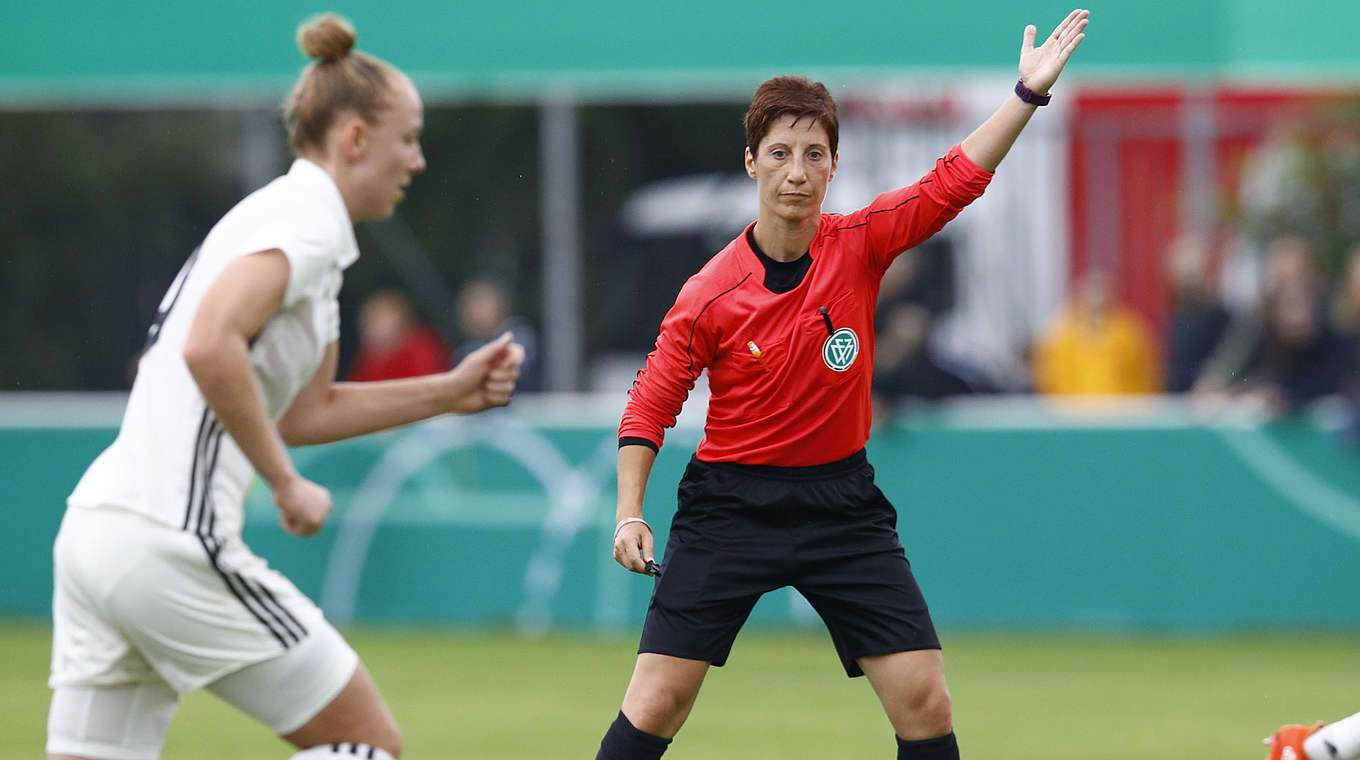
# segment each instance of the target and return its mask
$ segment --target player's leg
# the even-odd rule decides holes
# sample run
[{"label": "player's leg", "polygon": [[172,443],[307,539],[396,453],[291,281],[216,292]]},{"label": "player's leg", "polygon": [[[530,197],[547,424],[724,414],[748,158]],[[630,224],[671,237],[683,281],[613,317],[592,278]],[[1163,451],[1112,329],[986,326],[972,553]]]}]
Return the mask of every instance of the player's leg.
[{"label": "player's leg", "polygon": [[293,745],[303,749],[345,742],[371,747],[395,757],[401,753],[401,737],[399,728],[370,674],[340,634],[323,619],[312,625],[309,637],[279,656],[247,666],[206,686],[209,691],[262,723]]},{"label": "player's leg", "polygon": [[347,760],[395,760],[393,756],[380,748],[360,743],[341,742],[332,744],[315,746],[302,750],[291,756],[288,760],[321,760],[345,758]]},{"label": "player's leg", "polygon": [[654,760],[662,755],[689,715],[708,669],[709,662],[644,652],[639,655],[620,712],[602,740],[597,760]]},{"label": "player's leg", "polygon": [[93,510],[73,509],[66,514],[54,546],[53,635],[50,685],[53,690],[48,719],[46,751],[49,758],[100,760],[153,760],[158,757],[180,697],[156,672],[112,618],[106,601],[141,555],[120,532],[127,520]]},{"label": "player's leg", "polygon": [[1310,760],[1355,760],[1360,757],[1360,712],[1326,725],[1308,737],[1303,744],[1304,749]]},{"label": "player's leg", "polygon": [[957,745],[953,732],[951,703],[939,650],[920,650],[862,657],[857,660],[881,702],[898,738],[900,759],[954,760],[959,757]]},{"label": "player's leg", "polygon": [[116,548],[96,565],[115,579],[102,595],[110,620],[160,678],[180,694],[204,687],[283,737],[308,745],[345,741],[371,743],[394,755],[401,749],[395,723],[353,650],[306,597],[237,538],[198,535],[147,521],[139,516],[112,512],[97,519],[105,544]]},{"label": "player's leg", "polygon": [[401,734],[397,724],[366,668],[360,663],[353,676],[340,694],[319,713],[300,728],[282,737],[297,746],[303,748],[342,741],[357,742],[382,749],[393,757],[399,757],[401,750]]},{"label": "player's leg", "polygon": [[162,681],[115,686],[59,686],[54,689],[48,720],[47,757],[51,760],[78,758],[85,760],[155,760],[159,755],[180,696]]},{"label": "player's leg", "polygon": [[1312,726],[1291,724],[1280,727],[1270,738],[1264,741],[1270,746],[1267,760],[1310,760],[1303,748],[1304,741],[1324,725],[1320,722]]}]

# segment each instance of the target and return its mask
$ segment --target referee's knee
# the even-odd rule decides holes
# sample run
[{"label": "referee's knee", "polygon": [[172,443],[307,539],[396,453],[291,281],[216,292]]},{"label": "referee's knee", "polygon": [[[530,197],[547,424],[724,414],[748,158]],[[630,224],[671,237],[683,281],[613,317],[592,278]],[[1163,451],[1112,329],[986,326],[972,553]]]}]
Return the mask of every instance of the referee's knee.
[{"label": "referee's knee", "polygon": [[693,703],[693,699],[685,700],[677,692],[657,691],[625,701],[622,711],[631,724],[639,730],[652,735],[667,738],[673,737],[682,725]]},{"label": "referee's knee", "polygon": [[684,723],[693,706],[697,691],[680,686],[663,683],[654,683],[645,688],[630,688],[624,699],[622,711],[631,724],[639,730],[656,736],[671,738],[677,733]]},{"label": "referee's knee", "polygon": [[922,685],[908,694],[903,724],[894,726],[902,738],[908,740],[930,739],[948,734],[952,730],[952,700],[946,685],[940,681]]}]

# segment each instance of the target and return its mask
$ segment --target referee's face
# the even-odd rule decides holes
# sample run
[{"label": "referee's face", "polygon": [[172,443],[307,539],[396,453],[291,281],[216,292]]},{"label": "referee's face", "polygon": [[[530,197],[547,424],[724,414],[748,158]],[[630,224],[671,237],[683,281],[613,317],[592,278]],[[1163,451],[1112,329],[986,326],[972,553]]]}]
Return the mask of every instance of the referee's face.
[{"label": "referee's face", "polygon": [[828,185],[836,171],[837,157],[829,149],[829,139],[825,128],[812,117],[785,115],[775,120],[759,145],[755,156],[747,147],[745,159],[748,174],[756,180],[762,218],[769,214],[791,222],[803,222],[810,218],[819,219]]},{"label": "referee's face", "polygon": [[363,155],[355,167],[362,193],[362,219],[385,219],[392,215],[415,174],[422,172],[426,166],[420,142],[420,134],[423,127],[423,104],[413,84],[402,75],[391,84],[390,105],[380,113],[377,123],[368,125]]}]

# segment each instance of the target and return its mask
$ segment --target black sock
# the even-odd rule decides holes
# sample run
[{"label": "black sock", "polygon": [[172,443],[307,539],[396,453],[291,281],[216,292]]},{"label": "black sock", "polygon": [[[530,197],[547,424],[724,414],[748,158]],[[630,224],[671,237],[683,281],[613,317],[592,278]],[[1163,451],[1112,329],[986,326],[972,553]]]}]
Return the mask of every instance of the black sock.
[{"label": "black sock", "polygon": [[913,741],[906,741],[897,737],[898,751],[897,756],[898,760],[959,760],[959,752],[955,735],[952,731],[944,736],[925,740]]},{"label": "black sock", "polygon": [[672,740],[649,734],[634,727],[625,715],[620,711],[616,720],[612,723],[602,741],[595,760],[659,760]]}]

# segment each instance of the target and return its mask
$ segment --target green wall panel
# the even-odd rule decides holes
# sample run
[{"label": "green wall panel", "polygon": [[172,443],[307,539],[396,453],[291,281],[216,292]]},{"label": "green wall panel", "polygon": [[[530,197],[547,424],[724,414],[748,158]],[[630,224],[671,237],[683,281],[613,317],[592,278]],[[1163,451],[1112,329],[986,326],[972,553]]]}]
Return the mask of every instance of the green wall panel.
[{"label": "green wall panel", "polygon": [[[1187,424],[1076,424],[1042,419],[1035,426],[982,428],[929,422],[878,429],[869,447],[880,487],[898,507],[900,534],[937,619],[945,628],[1188,631],[1360,627],[1360,606],[1349,601],[1360,582],[1360,455],[1326,431],[1302,422],[1259,428],[1219,428]],[[258,482],[249,495],[246,540],[341,621],[446,623],[466,626],[633,630],[644,613],[650,582],[613,566],[609,547],[614,515],[611,425],[542,426],[507,414],[498,418],[451,421],[295,452],[302,472],[333,488],[337,510],[319,536],[303,541],[281,531],[267,491]],[[45,617],[50,599],[50,547],[67,493],[88,461],[113,438],[112,429],[42,429],[0,428],[9,546],[0,556],[0,616]],[[655,468],[645,510],[663,544],[679,477],[697,438],[697,430],[674,431]],[[806,605],[784,591],[768,595],[753,615],[752,626],[817,625]]]}]

